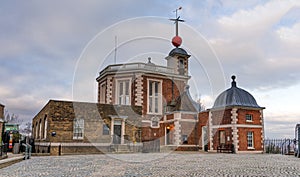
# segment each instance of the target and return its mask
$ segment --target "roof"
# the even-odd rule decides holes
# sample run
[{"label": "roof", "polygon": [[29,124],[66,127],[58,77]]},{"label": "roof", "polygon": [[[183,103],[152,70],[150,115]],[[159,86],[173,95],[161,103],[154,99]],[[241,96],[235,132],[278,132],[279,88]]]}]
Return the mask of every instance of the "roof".
[{"label": "roof", "polygon": [[169,54],[169,56],[180,55],[184,56],[188,56],[189,57],[190,56],[184,49],[176,47],[177,48],[172,49]]},{"label": "roof", "polygon": [[238,106],[256,108],[263,108],[258,105],[254,97],[248,92],[242,89],[237,87],[237,85],[235,81],[236,76],[232,76],[232,81],[231,88],[230,88],[221,93],[217,98],[214,103],[213,108],[219,108],[233,106]]},{"label": "roof", "polygon": [[189,86],[187,85],[184,91],[181,95],[176,98],[174,108],[173,107],[172,111],[179,111],[196,112],[200,112],[201,110],[201,105],[193,100],[191,96],[190,97]]},{"label": "roof", "polygon": [[85,102],[68,101],[60,100],[49,100],[49,101],[39,112],[34,118],[34,119],[40,117],[38,116],[43,116],[46,114],[51,117],[55,119],[64,118],[73,118],[77,116],[83,115],[87,115],[88,120],[89,119],[99,117],[99,116],[104,117],[118,116],[121,117],[127,116],[129,120],[130,119],[140,119],[142,114],[142,111],[140,106],[122,105],[117,105],[105,104]]}]

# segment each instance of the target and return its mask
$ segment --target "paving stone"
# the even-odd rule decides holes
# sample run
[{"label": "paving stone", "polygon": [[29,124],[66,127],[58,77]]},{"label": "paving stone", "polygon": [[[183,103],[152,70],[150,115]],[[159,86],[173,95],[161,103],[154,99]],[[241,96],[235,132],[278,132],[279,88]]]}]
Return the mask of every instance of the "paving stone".
[{"label": "paving stone", "polygon": [[33,177],[48,176],[76,176],[80,177],[87,176],[112,176],[116,177],[120,176],[129,177],[154,176],[172,176],[176,177],[183,176],[300,176],[300,159],[293,156],[261,154],[221,154],[199,153],[174,153],[152,153],[130,154],[98,155],[56,156],[32,157],[31,159],[20,162],[0,170],[0,176],[6,177],[27,176]]}]

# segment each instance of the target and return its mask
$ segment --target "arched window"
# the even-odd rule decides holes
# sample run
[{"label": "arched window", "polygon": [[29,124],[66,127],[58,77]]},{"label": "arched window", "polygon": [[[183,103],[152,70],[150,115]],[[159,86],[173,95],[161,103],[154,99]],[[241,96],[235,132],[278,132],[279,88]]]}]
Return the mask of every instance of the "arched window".
[{"label": "arched window", "polygon": [[35,138],[38,139],[39,138],[38,135],[38,131],[39,125],[38,127],[38,122],[36,122],[35,131]]},{"label": "arched window", "polygon": [[40,119],[39,124],[39,139],[42,139],[42,121]]},{"label": "arched window", "polygon": [[47,115],[45,115],[44,122],[44,139],[48,138],[47,137]]}]

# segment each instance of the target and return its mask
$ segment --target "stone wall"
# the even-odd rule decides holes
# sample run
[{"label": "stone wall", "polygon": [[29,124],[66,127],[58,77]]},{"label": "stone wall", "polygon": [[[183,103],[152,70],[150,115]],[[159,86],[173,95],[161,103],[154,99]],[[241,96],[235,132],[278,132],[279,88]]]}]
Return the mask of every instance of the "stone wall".
[{"label": "stone wall", "polygon": [[[59,143],[95,143],[110,144],[112,141],[111,131],[108,135],[103,135],[103,125],[106,125],[110,130],[111,120],[110,116],[127,116],[125,127],[125,133],[126,141],[140,141],[141,137],[136,132],[140,132],[141,120],[141,107],[121,106],[117,106],[104,104],[90,103],[50,100],[45,106],[34,118],[32,122],[33,126],[33,133],[36,144],[51,142],[51,149],[53,154],[57,154]],[[73,139],[73,126],[75,118],[84,118],[84,139]],[[51,136],[52,131],[56,133],[56,136]],[[36,147],[36,149],[43,149],[43,147]]]}]

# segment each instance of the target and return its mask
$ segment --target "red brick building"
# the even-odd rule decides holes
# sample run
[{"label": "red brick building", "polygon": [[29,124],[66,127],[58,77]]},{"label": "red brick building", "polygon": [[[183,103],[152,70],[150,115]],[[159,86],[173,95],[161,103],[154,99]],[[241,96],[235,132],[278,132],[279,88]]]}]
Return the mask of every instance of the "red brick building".
[{"label": "red brick building", "polygon": [[[263,128],[263,107],[258,106],[253,96],[245,90],[238,88],[233,76],[232,86],[218,96],[212,108],[207,110],[201,110],[201,106],[192,99],[189,92],[188,82],[190,78],[189,74],[189,61],[190,55],[183,49],[179,47],[181,43],[180,37],[176,35],[172,41],[175,48],[170,51],[166,58],[167,66],[162,66],[152,63],[149,56],[147,63],[142,62],[110,65],[102,70],[96,80],[98,84],[98,103],[85,103],[77,109],[70,103],[63,101],[50,101],[33,120],[33,132],[38,148],[43,149],[43,144],[63,144],[69,147],[87,147],[88,139],[85,134],[80,134],[81,138],[74,138],[78,127],[87,131],[94,125],[93,129],[89,133],[92,138],[97,140],[97,145],[110,147],[116,144],[118,148],[123,145],[141,143],[143,150],[152,151],[177,150],[205,150],[214,151],[229,145],[234,152],[262,152],[264,135]],[[135,110],[140,109],[139,113],[135,115],[126,113],[130,107]],[[52,132],[57,133],[61,138],[52,138],[48,135]],[[85,152],[84,148],[76,149],[71,152]],[[99,108],[91,111],[87,105],[97,107]],[[125,109],[120,112],[111,109]],[[76,110],[78,115],[82,115],[79,119],[76,115]],[[178,26],[178,19],[174,19]],[[107,109],[102,109],[106,105]],[[98,116],[102,114],[107,116]]]},{"label": "red brick building", "polygon": [[237,153],[242,152],[263,152],[264,146],[263,147],[264,138],[263,109],[266,109],[258,105],[255,99],[251,94],[244,90],[240,88],[238,88],[235,80],[235,76],[232,76],[232,83],[230,88],[220,94],[215,101],[213,108],[207,110],[208,116],[208,122],[209,140],[208,142],[210,151],[215,151],[223,146],[228,145],[232,145],[233,150]]}]

